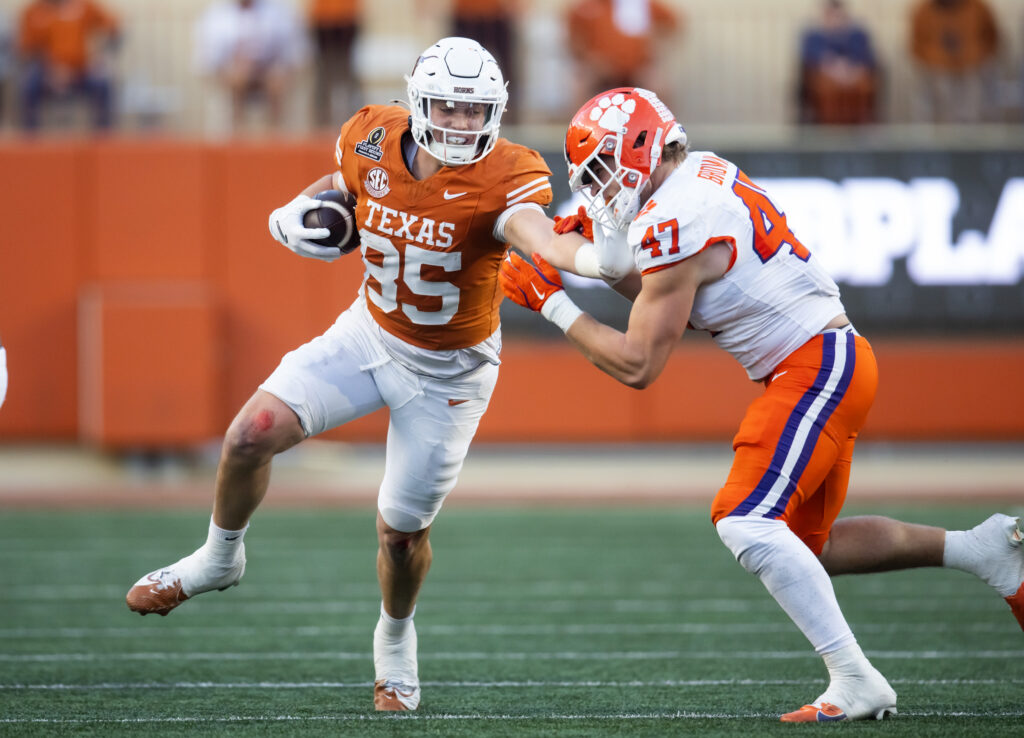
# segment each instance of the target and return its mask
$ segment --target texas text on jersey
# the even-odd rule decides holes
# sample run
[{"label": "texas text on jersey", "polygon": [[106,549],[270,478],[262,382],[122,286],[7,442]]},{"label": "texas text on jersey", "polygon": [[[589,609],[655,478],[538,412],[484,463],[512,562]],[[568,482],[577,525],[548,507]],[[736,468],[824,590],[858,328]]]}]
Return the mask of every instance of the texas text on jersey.
[{"label": "texas text on jersey", "polygon": [[465,348],[478,344],[497,331],[502,294],[496,278],[505,249],[503,230],[508,215],[523,207],[543,207],[551,202],[550,171],[538,153],[500,138],[490,154],[475,163],[445,168],[423,180],[415,179],[403,160],[403,137],[409,130],[408,112],[396,106],[369,106],[359,111],[342,128],[335,154],[348,190],[357,196],[356,214],[366,271],[363,288],[370,314],[384,330],[417,347],[438,350]]}]

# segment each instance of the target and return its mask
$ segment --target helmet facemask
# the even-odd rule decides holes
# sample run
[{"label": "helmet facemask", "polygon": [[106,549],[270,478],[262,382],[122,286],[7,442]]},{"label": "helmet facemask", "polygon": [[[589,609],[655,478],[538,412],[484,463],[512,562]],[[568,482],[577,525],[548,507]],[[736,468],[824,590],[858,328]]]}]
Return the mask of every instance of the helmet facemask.
[{"label": "helmet facemask", "polygon": [[653,174],[660,164],[664,147],[671,143],[686,144],[685,132],[668,109],[653,92],[640,88],[617,88],[599,94],[586,103],[573,117],[566,134],[564,153],[569,172],[569,185],[572,190],[582,192],[589,202],[588,214],[607,229],[624,230],[637,215],[641,197]]},{"label": "helmet facemask", "polygon": [[[456,165],[472,163],[481,159],[492,149],[497,140],[502,110],[494,101],[469,100],[423,94],[419,96],[418,108],[413,115],[413,134],[417,142],[443,163],[449,165]],[[482,125],[477,128],[459,128],[443,127],[434,121],[435,106],[451,111],[482,110]]]},{"label": "helmet facemask", "polygon": [[[594,221],[611,230],[624,230],[638,213],[641,191],[650,179],[640,171],[624,166],[621,162],[623,139],[622,134],[608,134],[583,162],[570,168],[569,186],[572,191],[581,192],[588,201],[587,213]],[[614,184],[619,189],[609,197],[605,197]]]}]

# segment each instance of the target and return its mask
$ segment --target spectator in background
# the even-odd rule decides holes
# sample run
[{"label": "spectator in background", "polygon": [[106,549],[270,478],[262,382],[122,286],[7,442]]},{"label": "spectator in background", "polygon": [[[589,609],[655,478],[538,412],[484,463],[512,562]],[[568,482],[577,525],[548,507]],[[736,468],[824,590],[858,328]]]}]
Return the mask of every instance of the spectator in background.
[{"label": "spectator in background", "polygon": [[209,6],[199,20],[196,31],[198,64],[201,71],[219,83],[230,95],[231,119],[232,130],[237,131],[243,127],[246,104],[250,101],[260,100],[266,104],[269,124],[274,128],[281,128],[284,118],[284,100],[297,72],[308,58],[308,43],[300,19],[290,6],[278,0],[221,0]]},{"label": "spectator in background", "polygon": [[819,24],[804,32],[801,47],[799,103],[800,107],[800,122],[818,124],[858,124],[875,122],[878,85],[878,69],[870,38],[866,30],[851,18],[842,0],[826,0]]},{"label": "spectator in background", "polygon": [[657,0],[576,0],[569,6],[567,21],[570,52],[575,62],[575,104],[579,103],[602,90],[627,86],[638,86],[650,89],[667,89],[654,62],[665,57],[657,48],[682,28],[682,20],[667,6]]},{"label": "spectator in background", "polygon": [[984,0],[924,0],[914,9],[911,21],[911,50],[921,78],[920,96],[918,100],[919,117],[942,123],[973,123],[991,118],[994,101],[991,93],[994,82],[994,63],[999,47],[999,34],[993,14]]},{"label": "spectator in background", "polygon": [[112,124],[112,73],[109,67],[109,55],[119,40],[119,20],[94,0],[33,0],[23,9],[18,30],[18,55],[22,63],[20,94],[22,125],[25,130],[32,131],[39,129],[42,103],[49,98],[84,97],[92,107],[94,127],[107,130]]},{"label": "spectator in background", "polygon": [[518,9],[518,0],[452,0],[452,36],[473,39],[491,51],[499,66],[504,71],[509,82],[509,99],[504,118],[506,122],[516,122],[519,118],[518,90],[523,86],[519,83],[519,71],[515,25]]},{"label": "spectator in background", "polygon": [[354,72],[353,56],[361,19],[361,0],[311,0],[309,14],[316,45],[314,98],[315,110],[315,124],[319,127],[335,126],[347,119],[361,106],[361,94],[360,83]]},{"label": "spectator in background", "polygon": [[0,128],[5,124],[8,113],[8,101],[10,85],[13,78],[14,65],[13,46],[13,30],[10,16],[6,10],[0,9]]}]

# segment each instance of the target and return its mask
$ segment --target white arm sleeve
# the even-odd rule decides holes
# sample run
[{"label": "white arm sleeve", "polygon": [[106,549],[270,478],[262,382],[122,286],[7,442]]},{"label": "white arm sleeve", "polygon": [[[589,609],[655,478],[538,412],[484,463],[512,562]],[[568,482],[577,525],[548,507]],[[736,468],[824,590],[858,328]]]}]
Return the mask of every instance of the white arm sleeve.
[{"label": "white arm sleeve", "polygon": [[627,242],[627,230],[609,231],[596,222],[593,229],[594,233],[594,244],[598,266],[599,276],[610,284],[615,284],[634,270],[635,264],[632,251]]},{"label": "white arm sleeve", "polygon": [[600,271],[600,266],[597,249],[594,243],[586,241],[576,251],[573,271],[579,276],[597,279],[602,278]]},{"label": "white arm sleeve", "polygon": [[528,209],[534,209],[543,214],[544,210],[540,205],[534,202],[523,202],[512,206],[508,208],[500,214],[496,220],[492,230],[492,234],[497,241],[506,241],[504,232],[505,226],[509,218],[515,213],[521,210]]}]

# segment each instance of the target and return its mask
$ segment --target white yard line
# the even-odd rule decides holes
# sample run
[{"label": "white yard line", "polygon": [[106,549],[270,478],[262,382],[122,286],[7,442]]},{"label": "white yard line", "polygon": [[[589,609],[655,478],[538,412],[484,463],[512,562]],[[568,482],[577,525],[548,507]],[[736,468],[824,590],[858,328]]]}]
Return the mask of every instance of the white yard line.
[{"label": "white yard line", "polygon": [[[528,661],[546,660],[561,661],[632,661],[684,659],[691,660],[739,660],[750,661],[804,659],[820,658],[810,649],[794,651],[749,651],[738,649],[734,651],[701,651],[679,650],[594,652],[561,651],[557,652],[436,652],[420,653],[420,661],[440,660],[453,661]],[[0,654],[0,662],[16,663],[105,662],[151,660],[155,662],[183,661],[337,661],[372,659],[370,652],[324,652],[320,651],[280,652],[167,652],[104,653]],[[897,660],[972,659],[1017,660],[1024,658],[1024,650],[999,650],[955,651],[922,650],[918,651],[865,651],[870,658]]]},{"label": "white yard line", "polygon": [[[773,623],[688,623],[632,624],[500,625],[417,625],[417,631],[421,636],[462,637],[469,635],[517,636],[688,635],[797,633],[795,626],[787,622]],[[208,626],[180,627],[160,625],[159,632],[162,637],[179,636],[193,637],[214,635],[223,638],[269,635],[302,638],[349,636],[363,636],[372,631],[372,624],[317,626]],[[0,639],[20,640],[28,638],[56,639],[107,638],[153,638],[154,631],[147,627],[51,627],[43,628],[17,627],[0,629]],[[854,623],[854,630],[859,633],[935,633],[962,632],[1004,634],[1011,629],[1010,622],[970,623]]]},{"label": "white yard line", "polygon": [[[495,714],[439,714],[407,713],[299,716],[287,715],[239,715],[215,717],[162,717],[112,718],[0,718],[0,724],[94,725],[177,724],[202,724],[295,722],[295,723],[413,721],[507,721],[596,720],[600,721],[641,720],[733,719],[778,718],[778,713],[707,713],[682,711],[670,713],[537,714],[533,715]],[[1019,719],[1024,716],[1024,711],[983,712],[937,711],[916,713],[903,711],[900,719],[919,717]]]},{"label": "white yard line", "polygon": [[[547,681],[533,680],[517,681],[511,680],[489,681],[425,681],[420,684],[425,688],[520,689],[547,688],[683,688],[733,686],[794,686],[816,684],[822,680],[795,679],[760,680],[755,679],[705,679],[701,680],[609,681]],[[13,691],[35,691],[152,690],[201,689],[239,690],[318,689],[369,689],[374,682],[204,682],[139,682],[80,684],[53,683],[49,684],[0,684],[0,690]],[[889,679],[891,684],[917,686],[999,686],[1024,684],[1024,679]]]}]

